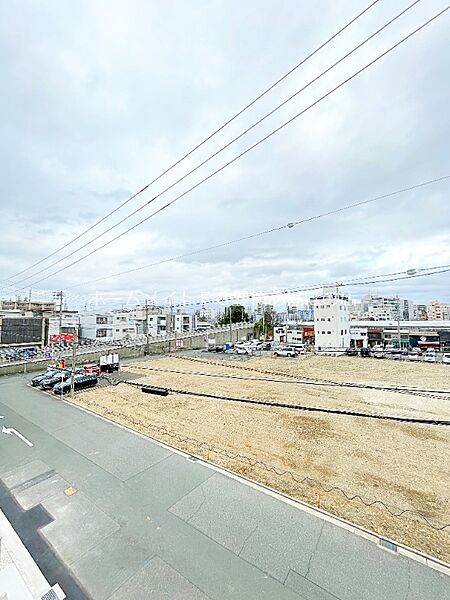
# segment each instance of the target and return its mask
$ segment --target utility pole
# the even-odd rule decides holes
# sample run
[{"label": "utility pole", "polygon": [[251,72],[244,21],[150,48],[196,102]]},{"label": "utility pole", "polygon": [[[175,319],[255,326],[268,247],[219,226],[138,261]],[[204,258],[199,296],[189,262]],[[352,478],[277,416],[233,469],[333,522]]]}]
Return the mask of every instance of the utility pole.
[{"label": "utility pole", "polygon": [[149,334],[148,315],[148,299],[146,299],[145,302],[145,324],[146,344],[146,354],[149,355]]},{"label": "utility pole", "polygon": [[232,342],[232,325],[231,308],[231,304],[229,307],[229,317],[230,335],[230,345]]},{"label": "utility pole", "polygon": [[397,315],[398,335],[398,348],[401,349],[401,339],[400,320],[400,300],[398,295],[397,298],[397,309],[398,313]]},{"label": "utility pole", "polygon": [[77,334],[78,333],[74,332],[72,345],[73,343],[72,352],[72,364],[71,383],[71,387],[70,392],[72,402],[74,399],[74,386],[75,380],[76,358],[76,349],[78,340],[77,338]]},{"label": "utility pole", "polygon": [[62,316],[63,300],[64,294],[62,290],[58,292],[54,292],[54,296],[55,298],[59,298],[59,318],[58,335],[58,339],[60,343],[61,341],[62,327]]},{"label": "utility pole", "polygon": [[262,315],[262,326],[263,342],[265,339],[265,304],[263,304]]}]

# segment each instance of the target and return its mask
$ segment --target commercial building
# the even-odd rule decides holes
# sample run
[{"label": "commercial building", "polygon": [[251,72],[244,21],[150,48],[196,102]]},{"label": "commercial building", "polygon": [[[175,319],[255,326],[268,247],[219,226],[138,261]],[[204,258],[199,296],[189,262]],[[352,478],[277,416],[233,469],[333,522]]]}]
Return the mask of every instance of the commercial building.
[{"label": "commercial building", "polygon": [[314,300],[314,317],[315,345],[317,349],[328,348],[347,348],[350,344],[350,332],[349,301],[347,296],[340,294],[337,288],[326,288],[322,296],[317,296]]},{"label": "commercial building", "polygon": [[47,335],[47,339],[50,340],[55,336],[61,334],[70,333],[78,337],[80,333],[80,317],[77,311],[62,311],[60,314],[59,312],[52,316],[47,318],[48,326]]},{"label": "commercial building", "polygon": [[19,345],[28,344],[41,345],[45,337],[45,322],[42,316],[36,316],[31,313],[23,315],[19,309],[18,311],[4,311],[0,318],[0,345]]}]

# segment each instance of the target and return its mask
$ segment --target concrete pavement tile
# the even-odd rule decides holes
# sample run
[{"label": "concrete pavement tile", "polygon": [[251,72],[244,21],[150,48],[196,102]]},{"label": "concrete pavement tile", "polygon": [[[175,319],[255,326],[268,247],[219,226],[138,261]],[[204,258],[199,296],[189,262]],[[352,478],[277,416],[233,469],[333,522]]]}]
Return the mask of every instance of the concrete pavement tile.
[{"label": "concrete pavement tile", "polygon": [[448,600],[450,597],[450,577],[443,573],[414,561],[410,561],[409,568],[410,583],[409,584],[409,593],[406,600],[422,600],[426,598],[432,600]]},{"label": "concrete pavement tile", "polygon": [[100,510],[82,493],[80,492],[70,497],[63,496],[54,496],[42,502],[42,506],[56,519],[51,523],[42,528],[41,532],[64,561],[70,564],[78,559],[91,548],[102,541],[109,535],[118,530],[118,524]]},{"label": "concrete pavement tile", "polygon": [[154,557],[142,570],[130,579],[110,597],[110,600],[129,600],[131,597],[134,600],[148,600],[150,597],[154,600],[210,600],[209,597],[159,557]]},{"label": "concrete pavement tile", "polygon": [[171,451],[156,444],[149,444],[147,440],[107,422],[92,416],[91,420],[54,432],[55,437],[115,476],[124,481],[171,455]]},{"label": "concrete pavement tile", "polygon": [[241,551],[247,539],[253,532],[263,516],[262,501],[264,497],[250,487],[243,485],[231,478],[216,473],[216,474],[178,502],[169,510],[174,514],[187,521],[191,525],[207,535],[217,542],[237,554]]},{"label": "concrete pavement tile", "polygon": [[[329,523],[325,522],[322,534],[315,552],[311,560],[309,571],[307,575],[308,579],[330,593],[344,600],[386,600],[386,598],[406,598],[408,587],[408,559],[384,550],[367,539]],[[426,600],[433,600],[431,596]]]},{"label": "concrete pavement tile", "polygon": [[72,570],[82,586],[89,592],[90,596],[96,600],[105,600],[125,582],[144,566],[155,553],[151,547],[144,548],[133,539],[117,531],[92,548],[71,566]]},{"label": "concrete pavement tile", "polygon": [[309,600],[339,600],[337,597],[329,593],[296,572],[291,570],[285,582],[286,587],[291,589],[301,596],[299,597]]},{"label": "concrete pavement tile", "polygon": [[50,397],[44,394],[40,390],[33,388],[28,388],[33,399],[35,401],[28,403],[26,407],[21,403],[16,402],[10,405],[16,412],[32,422],[47,432],[52,432],[66,426],[85,421],[87,417],[85,413],[63,403],[57,397]]},{"label": "concrete pavement tile", "polygon": [[173,453],[167,458],[127,481],[127,485],[135,492],[145,498],[149,504],[155,504],[164,509],[168,508],[214,474],[211,469],[203,465],[190,461],[184,456]]},{"label": "concrete pavement tile", "polygon": [[63,491],[69,487],[69,483],[58,475],[53,473],[54,474],[50,477],[39,482],[24,489],[12,490],[12,492],[19,504],[26,510],[41,503],[45,500],[57,494],[63,496]]},{"label": "concrete pavement tile", "polygon": [[23,483],[26,482],[35,477],[49,471],[50,467],[41,460],[31,460],[31,461],[21,466],[8,471],[2,475],[2,479],[6,486],[10,489]]},{"label": "concrete pavement tile", "polygon": [[265,517],[260,522],[255,530],[245,543],[240,556],[277,579],[283,583],[291,568],[304,575],[307,571],[310,558],[313,553],[321,533],[323,521],[296,508],[279,501],[273,502],[267,496],[265,500],[266,510]]}]

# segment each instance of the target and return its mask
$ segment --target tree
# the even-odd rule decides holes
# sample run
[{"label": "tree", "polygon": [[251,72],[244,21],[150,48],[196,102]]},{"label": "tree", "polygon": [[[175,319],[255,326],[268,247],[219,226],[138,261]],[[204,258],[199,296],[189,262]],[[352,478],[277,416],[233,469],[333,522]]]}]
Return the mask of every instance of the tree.
[{"label": "tree", "polygon": [[[262,318],[254,323],[254,333],[255,337],[259,337],[262,335],[268,336],[273,338],[274,315],[272,311],[266,310],[264,312],[264,322]],[[264,332],[262,331],[264,326]]]},{"label": "tree", "polygon": [[222,325],[230,324],[230,311],[231,313],[231,322],[234,323],[249,322],[249,316],[245,309],[243,305],[235,304],[227,308],[226,309],[222,317],[220,318],[219,323]]}]

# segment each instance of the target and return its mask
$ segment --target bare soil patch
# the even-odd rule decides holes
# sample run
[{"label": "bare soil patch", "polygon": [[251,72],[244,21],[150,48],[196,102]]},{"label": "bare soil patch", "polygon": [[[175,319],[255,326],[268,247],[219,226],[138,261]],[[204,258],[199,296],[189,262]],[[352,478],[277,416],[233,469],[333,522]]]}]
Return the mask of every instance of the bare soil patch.
[{"label": "bare soil patch", "polygon": [[[178,394],[161,397],[144,394],[137,388],[124,384],[112,387],[93,389],[76,395],[75,401],[98,413],[295,497],[443,560],[450,561],[450,527],[439,532],[435,529],[450,522],[449,499],[450,432],[448,428],[297,411],[292,409],[250,405]],[[450,400],[366,389],[296,384],[282,374],[345,381],[399,384],[442,389],[448,386],[448,366],[399,363],[351,358],[318,357],[296,360],[260,357],[229,367],[218,358],[213,365],[177,356],[130,363],[126,371],[135,372],[137,381],[193,392],[204,392],[228,396],[343,408],[375,413],[450,418]],[[262,373],[245,371],[241,366],[276,372],[285,383],[201,376],[198,372],[225,376],[264,377]]]}]

